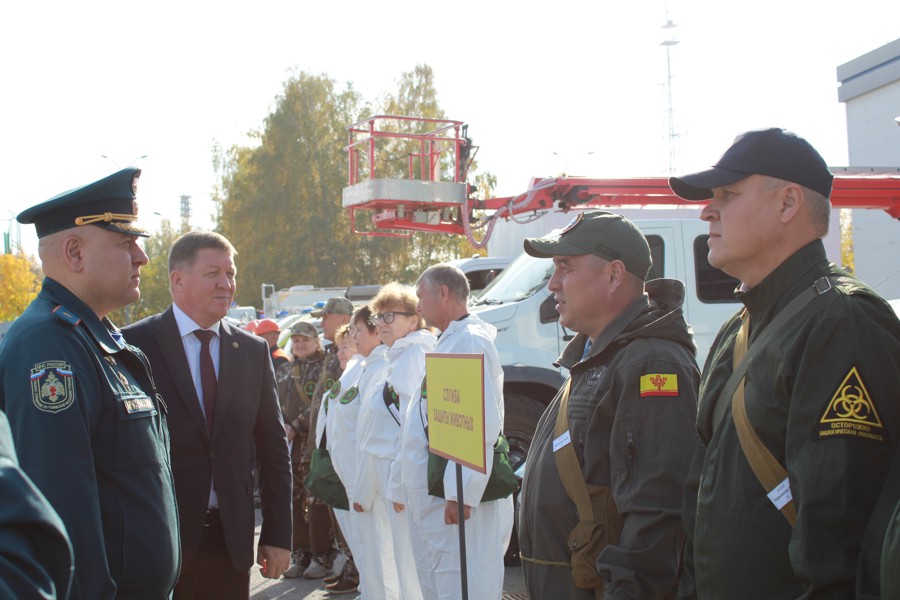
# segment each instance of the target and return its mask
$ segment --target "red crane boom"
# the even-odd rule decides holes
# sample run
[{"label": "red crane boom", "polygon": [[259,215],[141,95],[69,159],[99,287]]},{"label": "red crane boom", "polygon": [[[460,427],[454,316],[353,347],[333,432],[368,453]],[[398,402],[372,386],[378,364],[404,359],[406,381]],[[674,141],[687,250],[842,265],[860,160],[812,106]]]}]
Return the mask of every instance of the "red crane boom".
[{"label": "red crane boom", "polygon": [[[515,219],[552,210],[566,211],[597,207],[668,205],[698,205],[674,196],[665,177],[594,179],[575,177],[535,178],[524,193],[515,196],[483,199],[475,198],[475,188],[467,182],[468,169],[477,151],[466,134],[467,125],[460,121],[379,115],[348,126],[349,183],[343,192],[343,207],[350,211],[352,231],[365,235],[407,236],[416,231],[464,235],[474,247],[484,247],[498,219]],[[882,209],[895,218],[900,218],[900,168],[880,169],[832,168],[835,174],[831,202],[834,208]],[[378,174],[391,158],[381,160],[380,153],[395,151],[400,148],[407,148],[407,179],[377,178]],[[368,228],[357,228],[359,211],[371,215]],[[481,230],[481,239],[474,237]]]}]

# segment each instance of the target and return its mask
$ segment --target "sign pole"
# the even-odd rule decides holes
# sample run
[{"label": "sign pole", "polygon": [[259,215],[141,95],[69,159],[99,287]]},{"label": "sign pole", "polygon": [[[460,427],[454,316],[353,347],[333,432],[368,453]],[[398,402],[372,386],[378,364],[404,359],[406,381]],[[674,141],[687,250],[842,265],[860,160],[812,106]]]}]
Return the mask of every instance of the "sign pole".
[{"label": "sign pole", "polygon": [[[465,531],[465,505],[462,470],[463,465],[483,475],[487,474],[485,426],[484,354],[426,353],[426,386],[422,389],[421,398],[425,402],[427,392],[427,424],[426,429],[429,445],[429,452],[453,462],[456,466],[457,512],[462,600],[468,600],[468,576]],[[451,515],[445,515],[446,520],[452,520]]]},{"label": "sign pole", "polygon": [[462,467],[459,463],[455,463],[456,471],[457,494],[458,514],[459,539],[460,553],[461,583],[462,600],[468,600],[467,571],[466,546],[465,539],[465,509],[463,493],[462,476]]}]

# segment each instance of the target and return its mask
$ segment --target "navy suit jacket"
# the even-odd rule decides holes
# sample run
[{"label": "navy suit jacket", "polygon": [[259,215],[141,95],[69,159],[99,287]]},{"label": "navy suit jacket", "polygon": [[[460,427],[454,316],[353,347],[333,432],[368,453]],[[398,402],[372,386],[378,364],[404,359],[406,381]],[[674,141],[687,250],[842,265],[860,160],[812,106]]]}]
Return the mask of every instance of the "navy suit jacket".
[{"label": "navy suit jacket", "polygon": [[275,378],[267,343],[262,338],[233,327],[223,320],[220,324],[220,355],[217,394],[212,433],[208,433],[171,305],[165,312],[147,318],[124,329],[125,340],[143,350],[150,362],[157,387],[167,405],[171,444],[171,456],[181,529],[182,571],[190,567],[199,547],[208,503],[211,480],[215,483],[221,521],[230,558],[236,571],[248,571],[255,561],[253,543],[255,522],[253,469],[255,461],[259,466],[259,483],[263,521],[259,544],[291,549],[291,473],[287,442],[277,395]]}]

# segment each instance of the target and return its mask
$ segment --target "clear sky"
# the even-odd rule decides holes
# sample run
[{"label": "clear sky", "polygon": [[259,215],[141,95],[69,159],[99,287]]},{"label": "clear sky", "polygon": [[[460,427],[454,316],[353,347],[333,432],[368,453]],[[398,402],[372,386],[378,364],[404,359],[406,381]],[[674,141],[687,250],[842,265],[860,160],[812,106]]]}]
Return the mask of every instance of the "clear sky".
[{"label": "clear sky", "polygon": [[[179,221],[179,196],[192,196],[195,225],[211,224],[212,146],[248,142],[245,133],[261,128],[288,76],[300,70],[329,76],[341,85],[349,82],[369,100],[396,90],[398,76],[421,62],[433,67],[440,103],[449,118],[467,121],[481,167],[499,176],[498,196],[524,192],[531,177],[569,173],[596,177],[658,175],[669,172],[668,77],[670,73],[677,173],[700,169],[714,162],[738,132],[766,126],[788,127],[810,140],[832,166],[847,164],[845,107],[837,101],[836,66],[900,37],[900,1],[760,0],[748,4],[723,0],[553,1],[459,0],[448,2],[346,0],[342,2],[164,0],[149,2],[83,0],[38,2],[11,0],[0,6],[0,225],[5,231],[13,215],[62,191],[93,181],[132,163],[144,169],[138,199],[147,224],[155,229],[160,215]],[[32,226],[21,226],[26,251],[36,252]],[[670,49],[668,70],[664,39],[678,40]],[[663,30],[667,15],[677,27]]]}]

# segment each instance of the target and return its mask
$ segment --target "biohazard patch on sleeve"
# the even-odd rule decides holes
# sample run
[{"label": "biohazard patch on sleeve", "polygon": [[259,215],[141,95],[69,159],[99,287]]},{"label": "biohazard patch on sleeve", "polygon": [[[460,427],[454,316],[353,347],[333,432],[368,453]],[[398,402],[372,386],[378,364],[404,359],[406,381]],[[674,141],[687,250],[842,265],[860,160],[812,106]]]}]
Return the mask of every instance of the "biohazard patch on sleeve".
[{"label": "biohazard patch on sleeve", "polygon": [[820,419],[816,430],[815,439],[825,439],[841,437],[860,438],[885,443],[884,427],[874,403],[855,365],[849,371],[835,392]]},{"label": "biohazard patch on sleeve", "polygon": [[647,374],[640,377],[640,398],[654,396],[679,396],[677,374]]},{"label": "biohazard patch on sleeve", "polygon": [[63,361],[53,360],[35,364],[31,370],[30,380],[33,405],[40,410],[49,413],[57,413],[65,410],[71,406],[75,399],[75,375],[69,364]]}]

